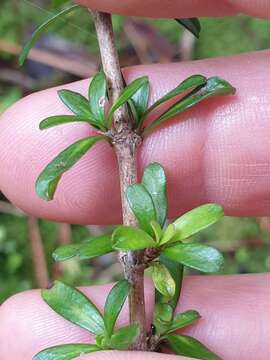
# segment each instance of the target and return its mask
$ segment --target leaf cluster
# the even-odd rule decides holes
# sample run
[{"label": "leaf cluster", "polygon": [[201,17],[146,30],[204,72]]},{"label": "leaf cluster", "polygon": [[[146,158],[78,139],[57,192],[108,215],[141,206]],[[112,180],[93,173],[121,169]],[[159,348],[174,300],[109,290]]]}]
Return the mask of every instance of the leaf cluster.
[{"label": "leaf cluster", "polygon": [[120,280],[112,289],[109,293],[105,303],[103,315],[93,302],[80,291],[56,280],[53,287],[42,291],[42,296],[45,302],[56,312],[67,320],[84,329],[95,336],[96,344],[68,344],[51,347],[40,352],[35,356],[33,360],[71,360],[83,354],[112,349],[121,350],[125,350],[129,348],[136,339],[139,333],[138,325],[135,324],[122,327],[116,329],[116,322],[122,309],[129,292],[130,286],[126,280]]}]

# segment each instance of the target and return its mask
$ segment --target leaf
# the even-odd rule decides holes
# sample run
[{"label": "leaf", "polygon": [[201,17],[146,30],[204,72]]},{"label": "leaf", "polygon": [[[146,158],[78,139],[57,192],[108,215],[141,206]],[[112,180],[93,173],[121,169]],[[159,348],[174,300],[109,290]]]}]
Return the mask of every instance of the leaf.
[{"label": "leaf", "polygon": [[213,77],[208,79],[206,84],[202,87],[198,87],[164,112],[159,118],[152,122],[149,126],[145,128],[144,133],[149,133],[149,131],[158,126],[163,122],[168,119],[174,117],[174,116],[183,112],[203,101],[211,97],[216,96],[223,96],[231,94],[234,94],[236,90],[229,83],[222,79],[217,77]]},{"label": "leaf", "polygon": [[68,14],[80,8],[80,6],[76,5],[69,7],[61,11],[49,19],[45,22],[39,27],[35,31],[32,35],[31,39],[27,42],[25,46],[24,46],[19,58],[19,63],[21,67],[24,63],[31,49],[35,44],[43,33],[57,20],[63,16]]},{"label": "leaf", "polygon": [[164,103],[171,99],[188,91],[194,90],[194,89],[206,84],[207,80],[207,78],[201,75],[192,75],[179,84],[179,85],[158,100],[150,107],[149,108],[144,115],[144,117],[147,115],[159,106]]},{"label": "leaf", "polygon": [[171,325],[173,317],[173,308],[168,304],[163,303],[159,303],[155,305],[154,317],[154,321],[155,331],[157,335],[161,335],[167,332],[169,329]]},{"label": "leaf", "polygon": [[103,235],[101,236],[95,237],[85,241],[81,244],[71,244],[62,246],[58,248],[54,251],[53,256],[54,260],[58,262],[67,260],[73,257],[78,256],[82,260],[91,259],[95,257],[104,255],[113,251],[111,243],[111,235]]},{"label": "leaf", "polygon": [[131,104],[131,109],[134,109],[133,114],[135,119],[136,127],[139,128],[141,124],[144,117],[144,114],[146,111],[149,99],[149,90],[150,92],[149,85],[149,81],[147,78],[147,82],[142,85],[137,92],[133,95],[129,101],[130,106]]},{"label": "leaf", "polygon": [[151,222],[156,220],[156,212],[152,198],[149,193],[143,185],[139,184],[135,184],[128,187],[126,194],[130,208],[131,208],[139,223],[140,227],[150,235],[155,235],[151,226]]},{"label": "leaf", "polygon": [[153,248],[157,246],[157,245],[153,238],[144,231],[140,229],[132,227],[126,226],[120,226],[115,229],[112,235],[113,248],[117,250],[129,251],[130,250],[141,250],[147,248]]},{"label": "leaf", "polygon": [[54,260],[57,262],[60,262],[68,260],[78,255],[78,251],[81,245],[79,244],[68,244],[70,245],[65,245],[58,248],[54,251],[52,255]]},{"label": "leaf", "polygon": [[218,221],[224,216],[224,212],[223,208],[219,205],[215,204],[205,204],[194,209],[188,212],[173,222],[175,229],[176,233],[170,243],[173,242],[183,240],[214,224]]},{"label": "leaf", "polygon": [[223,262],[223,257],[219,251],[211,247],[205,245],[195,244],[179,244],[168,248],[162,251],[162,255],[163,255],[186,266],[205,272],[210,273],[219,271],[220,268]]},{"label": "leaf", "polygon": [[110,347],[111,349],[120,350],[127,350],[135,341],[139,334],[139,328],[138,324],[132,324],[121,328],[112,335],[110,343]]},{"label": "leaf", "polygon": [[169,300],[175,295],[175,291],[176,287],[174,280],[165,265],[157,263],[155,263],[150,267],[151,271],[151,275],[156,289]]},{"label": "leaf", "polygon": [[64,124],[76,122],[85,122],[89,124],[89,119],[88,119],[85,117],[69,115],[62,115],[58,116],[52,116],[47,118],[40,122],[39,126],[40,130],[44,130],[52,127]]},{"label": "leaf", "polygon": [[123,105],[129,101],[136,93],[136,92],[148,82],[148,77],[144,76],[135,80],[125,87],[124,89],[117,100],[116,100],[111,109],[108,116],[109,120],[109,127],[111,124],[113,115],[116,110]]},{"label": "leaf", "polygon": [[220,360],[222,359],[212,352],[201,343],[197,340],[189,336],[177,335],[169,335],[165,338],[167,339],[169,344],[172,349],[176,354],[197,359],[204,360]]},{"label": "leaf", "polygon": [[175,225],[173,224],[169,224],[165,231],[164,232],[164,233],[160,241],[159,245],[163,245],[167,243],[174,237],[176,232],[175,227]]},{"label": "leaf", "polygon": [[97,335],[104,332],[104,323],[103,318],[101,314],[94,304],[82,293],[78,290],[56,280],[52,288],[44,290],[42,290],[42,296],[45,302],[57,313],[69,321],[87,330],[92,333]]},{"label": "leaf", "polygon": [[40,352],[34,356],[33,360],[72,360],[80,356],[81,355],[90,353],[100,351],[101,349],[95,345],[89,344],[68,344],[66,345],[61,345],[52,347],[44,350]]},{"label": "leaf", "polygon": [[196,18],[188,18],[184,19],[175,19],[175,20],[189,31],[196,37],[199,38],[201,30],[201,26],[200,21]]},{"label": "leaf", "polygon": [[36,182],[36,191],[39,196],[40,197],[45,200],[52,200],[58,184],[63,174],[73,166],[76,162],[80,160],[85,153],[96,143],[101,140],[105,140],[105,136],[95,136],[93,137],[88,137],[80,140],[71,145],[63,151],[55,158],[49,163],[39,176]]},{"label": "leaf", "polygon": [[176,315],[173,320],[168,332],[170,333],[175,331],[179,329],[190,325],[195,321],[196,321],[201,318],[200,314],[197,311],[193,310],[189,310],[187,311]]},{"label": "leaf", "polygon": [[52,1],[52,6],[56,8],[57,8],[71,1],[69,0],[52,0],[51,3]]},{"label": "leaf", "polygon": [[114,286],[107,297],[104,309],[104,321],[107,333],[107,336],[110,338],[113,332],[116,321],[119,315],[127,297],[130,289],[130,286],[127,280],[121,280]]},{"label": "leaf", "polygon": [[[180,264],[177,262],[165,257],[161,255],[159,258],[159,262],[164,265],[165,265],[167,269],[168,269],[171,275],[174,280],[176,288],[175,289],[175,293],[174,297],[167,303],[175,310],[176,306],[177,306],[181,291],[182,285],[184,268],[182,264]],[[160,296],[159,292],[156,292],[156,303],[164,301],[164,297]]]},{"label": "leaf", "polygon": [[93,118],[93,115],[90,109],[89,103],[87,99],[79,93],[72,91],[63,89],[63,90],[58,91],[58,95],[62,102],[76,115],[85,117],[89,119],[89,118]]},{"label": "leaf", "polygon": [[89,87],[89,100],[90,108],[96,120],[102,127],[106,129],[107,127],[105,123],[105,106],[107,98],[107,83],[105,73],[102,71],[96,74],[92,80]]},{"label": "leaf", "polygon": [[162,236],[162,229],[159,223],[155,221],[151,221],[151,223],[150,224],[153,230],[155,237],[156,242],[159,244],[160,239]]},{"label": "leaf", "polygon": [[104,255],[114,251],[112,247],[111,235],[103,235],[96,237],[84,242],[80,247],[77,254],[81,260],[91,259],[95,257]]},{"label": "leaf", "polygon": [[166,176],[163,168],[160,164],[156,163],[152,163],[145,168],[142,180],[142,183],[147,190],[150,194],[152,198],[156,212],[157,220],[162,228],[167,218],[167,199],[166,180]]}]

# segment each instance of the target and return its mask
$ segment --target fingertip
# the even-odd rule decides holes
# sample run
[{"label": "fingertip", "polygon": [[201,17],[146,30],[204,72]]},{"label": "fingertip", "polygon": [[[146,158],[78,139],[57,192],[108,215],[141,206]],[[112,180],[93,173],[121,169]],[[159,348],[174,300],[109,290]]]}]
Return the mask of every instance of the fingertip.
[{"label": "fingertip", "polygon": [[167,355],[155,353],[143,352],[139,352],[135,351],[133,352],[108,351],[104,352],[99,352],[86,355],[82,355],[79,357],[75,359],[78,360],[143,360],[191,360],[190,358],[179,356],[171,355]]}]

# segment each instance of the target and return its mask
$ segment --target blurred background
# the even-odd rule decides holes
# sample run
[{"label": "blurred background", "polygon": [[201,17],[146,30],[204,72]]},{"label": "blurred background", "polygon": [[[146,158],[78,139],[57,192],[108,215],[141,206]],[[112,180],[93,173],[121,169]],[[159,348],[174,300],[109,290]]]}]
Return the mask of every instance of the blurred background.
[{"label": "blurred background", "polygon": [[[35,91],[92,76],[100,66],[96,37],[91,19],[86,9],[80,10],[61,20],[44,35],[30,55],[24,68],[18,68],[18,56],[22,45],[29,37],[33,30],[55,12],[61,0],[1,0],[0,23],[0,114],[8,107],[21,98]],[[50,254],[59,245],[82,241],[92,236],[111,231],[106,227],[59,224],[28,216],[17,209],[4,198],[0,190],[0,304],[8,297],[17,292],[36,287],[44,287],[57,277],[75,285],[79,285],[108,282],[119,277],[120,269],[114,257],[110,255],[85,263],[71,260],[59,265],[54,264]],[[114,24],[122,66],[145,63],[180,61],[228,55],[269,48],[270,44],[270,21],[241,16],[233,18],[202,19],[202,33],[199,41],[173,21],[115,17]],[[221,273],[228,274],[270,271],[270,218],[236,218],[226,217],[221,222],[200,234],[200,241],[212,244],[225,253],[225,264]]]}]

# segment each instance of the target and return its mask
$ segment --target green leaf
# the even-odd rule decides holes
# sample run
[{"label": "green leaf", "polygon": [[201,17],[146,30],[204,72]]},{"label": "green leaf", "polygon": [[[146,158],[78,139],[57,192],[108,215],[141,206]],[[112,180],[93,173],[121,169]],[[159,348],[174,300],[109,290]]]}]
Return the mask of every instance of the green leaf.
[{"label": "green leaf", "polygon": [[129,101],[136,93],[136,92],[148,82],[148,77],[144,76],[135,80],[125,87],[118,99],[116,100],[111,109],[109,113],[109,125],[111,125],[113,115],[116,110],[123,105]]},{"label": "green leaf", "polygon": [[200,21],[196,18],[188,18],[184,19],[175,19],[175,20],[189,31],[196,37],[199,38],[201,30],[201,26]]},{"label": "green leaf", "polygon": [[144,116],[144,114],[146,111],[149,99],[149,90],[150,92],[149,85],[149,81],[147,78],[147,82],[142,85],[137,92],[133,95],[129,101],[130,106],[131,104],[131,108],[133,111],[133,115],[135,119],[136,127],[139,128],[143,120]]},{"label": "green leaf", "polygon": [[111,241],[111,235],[103,235],[101,236],[95,237],[85,241],[81,244],[71,244],[62,246],[58,248],[54,251],[53,256],[54,260],[58,262],[67,260],[73,257],[78,256],[82,260],[91,259],[95,257],[104,255],[113,251]]},{"label": "green leaf", "polygon": [[149,108],[144,115],[144,117],[154,110],[155,109],[162,104],[175,97],[185,93],[185,92],[193,90],[207,83],[207,78],[201,75],[192,75],[179,84],[179,85],[169,92],[164,96],[158,100],[150,107]]},{"label": "green leaf", "polygon": [[95,345],[89,344],[68,344],[66,345],[61,345],[52,347],[44,350],[40,352],[34,356],[33,360],[72,360],[80,356],[81,355],[90,353],[100,351],[101,349]]},{"label": "green leaf", "polygon": [[173,117],[185,111],[203,101],[211,97],[218,96],[223,96],[231,94],[234,94],[236,90],[229,83],[222,79],[217,77],[213,77],[208,79],[206,84],[202,87],[198,87],[164,112],[159,118],[152,122],[149,126],[145,128],[144,133],[147,133],[154,128],[160,125],[160,124],[168,119]]},{"label": "green leaf", "polygon": [[[169,271],[171,275],[174,280],[176,288],[175,289],[175,294],[173,298],[168,302],[173,309],[174,310],[175,310],[180,296],[182,285],[184,268],[183,265],[166,257],[162,256],[159,257],[159,262],[164,265],[166,266],[166,267]],[[156,292],[156,303],[165,301],[168,300],[161,296],[159,292]]]},{"label": "green leaf", "polygon": [[171,305],[163,303],[159,303],[155,305],[154,318],[154,322],[155,330],[157,335],[161,335],[167,332],[169,329],[171,325],[173,317],[173,309]]},{"label": "green leaf", "polygon": [[196,321],[201,318],[200,314],[197,311],[193,310],[189,310],[187,311],[176,315],[173,320],[168,332],[170,333],[175,331],[179,329],[190,325],[195,321]]},{"label": "green leaf", "polygon": [[194,209],[188,212],[173,222],[175,228],[176,234],[170,242],[173,242],[183,240],[214,224],[218,221],[224,216],[224,212],[223,208],[219,205],[215,204],[205,204]]},{"label": "green leaf", "polygon": [[74,11],[75,10],[80,8],[80,6],[76,5],[69,7],[61,11],[57,14],[52,17],[42,24],[33,34],[30,40],[27,42],[22,51],[19,58],[19,62],[20,66],[22,66],[26,59],[31,49],[35,44],[43,33],[57,20],[63,16],[68,14]]},{"label": "green leaf", "polygon": [[151,221],[151,223],[150,224],[153,230],[155,237],[156,242],[157,242],[159,245],[160,239],[162,236],[162,229],[159,223],[155,221]]},{"label": "green leaf", "polygon": [[128,295],[130,288],[129,282],[125,280],[121,280],[114,286],[107,297],[104,309],[104,321],[108,337],[110,338],[113,332],[115,325],[117,319]]},{"label": "green leaf", "polygon": [[55,250],[52,255],[54,260],[57,262],[60,262],[68,260],[78,255],[78,251],[81,245],[79,244],[69,244],[60,247]]},{"label": "green leaf", "polygon": [[222,359],[212,352],[201,343],[197,340],[189,336],[177,335],[168,335],[166,338],[169,344],[172,349],[176,354],[197,359],[204,360],[220,360]]},{"label": "green leaf", "polygon": [[165,265],[157,263],[153,263],[150,268],[151,269],[151,273],[152,279],[156,289],[168,300],[172,299],[175,294],[176,285],[175,284],[174,280]]},{"label": "green leaf", "polygon": [[89,103],[87,99],[79,93],[72,91],[63,89],[63,90],[58,91],[58,95],[62,102],[76,115],[84,117],[90,119],[88,118],[93,118],[93,114],[91,113]]},{"label": "green leaf", "polygon": [[119,226],[114,230],[112,237],[113,248],[117,250],[129,251],[130,250],[141,250],[147,248],[153,248],[157,246],[157,245],[153,238],[144,231],[140,229],[132,227],[126,226]]},{"label": "green leaf", "polygon": [[110,343],[110,347],[111,349],[120,350],[127,350],[135,341],[139,334],[139,327],[137,324],[134,324],[121,328],[112,335]]},{"label": "green leaf", "polygon": [[51,2],[53,7],[58,8],[67,3],[71,1],[69,0],[52,0]]},{"label": "green leaf", "polygon": [[89,87],[89,100],[90,108],[94,116],[94,117],[99,124],[106,129],[107,127],[105,121],[105,106],[107,98],[107,83],[105,74],[103,71],[99,72],[98,72],[92,80]]},{"label": "green leaf", "polygon": [[217,250],[211,247],[205,245],[195,244],[178,244],[162,251],[163,255],[186,266],[199,270],[203,272],[211,273],[219,271],[220,268],[223,262],[223,257],[221,253]]},{"label": "green leaf", "polygon": [[147,190],[150,194],[152,198],[156,212],[157,216],[157,220],[162,228],[167,218],[167,197],[166,180],[166,176],[163,168],[160,164],[156,163],[152,163],[145,168],[142,180],[142,183]]},{"label": "green leaf", "polygon": [[167,243],[171,240],[172,240],[175,235],[176,231],[175,229],[175,225],[173,224],[169,224],[165,231],[164,232],[159,244],[159,245],[163,245]]},{"label": "green leaf", "polygon": [[139,184],[135,184],[128,187],[126,194],[130,208],[131,208],[137,219],[141,228],[153,237],[154,233],[151,226],[151,222],[156,220],[156,212],[152,198],[149,193],[143,185]]},{"label": "green leaf", "polygon": [[91,259],[95,257],[104,255],[114,251],[112,247],[111,235],[103,235],[96,237],[84,242],[80,247],[77,254],[81,260]]},{"label": "green leaf", "polygon": [[92,333],[97,335],[105,332],[103,318],[101,314],[94,304],[82,293],[78,290],[61,282],[56,281],[51,289],[42,290],[42,296],[45,302],[57,313],[69,321],[87,330]]},{"label": "green leaf", "polygon": [[89,119],[88,119],[85,117],[69,115],[62,115],[58,116],[52,116],[47,118],[40,122],[39,126],[40,130],[44,130],[52,127],[64,124],[76,122],[85,122],[89,124]]},{"label": "green leaf", "polygon": [[96,143],[101,140],[105,140],[105,136],[95,136],[93,137],[88,137],[80,140],[71,145],[63,151],[55,158],[46,167],[39,176],[36,182],[36,191],[39,196],[40,197],[45,200],[52,200],[58,184],[63,174],[73,166],[76,162],[80,160],[85,153]]}]

